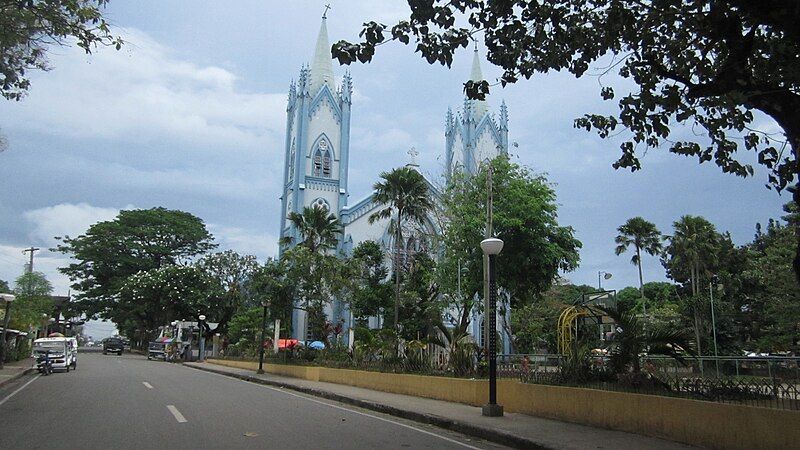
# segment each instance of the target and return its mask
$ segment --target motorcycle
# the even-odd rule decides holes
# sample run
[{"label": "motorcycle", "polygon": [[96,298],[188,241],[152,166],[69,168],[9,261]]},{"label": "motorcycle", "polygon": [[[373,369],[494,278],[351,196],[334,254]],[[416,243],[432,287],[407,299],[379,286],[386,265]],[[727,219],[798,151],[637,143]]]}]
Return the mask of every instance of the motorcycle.
[{"label": "motorcycle", "polygon": [[52,373],[53,369],[52,361],[49,356],[49,352],[45,352],[45,353],[38,356],[36,360],[37,366],[38,371],[43,375],[48,375]]}]

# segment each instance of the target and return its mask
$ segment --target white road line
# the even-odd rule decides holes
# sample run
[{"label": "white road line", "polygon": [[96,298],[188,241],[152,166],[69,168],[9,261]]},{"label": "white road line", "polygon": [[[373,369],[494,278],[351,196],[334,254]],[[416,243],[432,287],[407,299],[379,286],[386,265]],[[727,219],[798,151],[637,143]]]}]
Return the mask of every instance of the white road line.
[{"label": "white road line", "polygon": [[187,420],[178,410],[174,405],[166,405],[167,409],[171,412],[177,421],[179,423],[183,423],[187,422]]},{"label": "white road line", "polygon": [[[307,400],[316,403],[357,414],[400,426],[447,441],[463,447],[475,450],[482,450],[478,447],[475,447],[464,443],[435,433],[413,426],[374,415],[322,401],[307,397],[307,396],[291,392],[286,389],[278,388],[242,380],[252,385],[269,389],[275,391]],[[198,370],[201,372],[207,374],[225,378],[232,381],[236,381],[235,378],[213,372]]]},{"label": "white road line", "polygon": [[0,406],[1,406],[7,401],[34,381],[41,376],[41,374],[37,374],[34,378],[29,381],[22,386],[11,393],[6,397],[2,400],[0,402]]},{"label": "white road line", "polygon": [[399,422],[381,417],[347,408],[337,405],[321,401],[307,397],[306,396],[286,391],[285,389],[281,389],[268,386],[263,386],[263,387],[289,395],[305,399],[312,402],[320,404],[372,418],[393,424],[435,437],[463,447],[475,450],[481,450],[481,449],[444,436],[425,430]]},{"label": "white road line", "polygon": [[153,387],[150,383],[146,382],[142,382],[144,386],[148,388],[149,389],[153,389]]}]

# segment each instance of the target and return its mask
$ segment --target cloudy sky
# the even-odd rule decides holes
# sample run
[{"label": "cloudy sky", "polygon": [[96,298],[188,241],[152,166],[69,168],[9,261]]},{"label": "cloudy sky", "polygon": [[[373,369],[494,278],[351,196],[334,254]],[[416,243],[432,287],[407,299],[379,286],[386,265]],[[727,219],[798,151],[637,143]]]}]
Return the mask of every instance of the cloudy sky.
[{"label": "cloudy sky", "polygon": [[[24,247],[39,246],[34,269],[45,272],[59,296],[67,293],[69,281],[56,271],[67,260],[47,250],[55,244],[53,236],[78,235],[94,222],[112,219],[120,209],[164,207],[188,211],[205,220],[221,247],[256,255],[262,260],[276,254],[287,88],[302,64],[311,60],[324,2],[320,1],[119,1],[112,1],[106,15],[127,43],[121,51],[103,48],[88,56],[73,46],[52,49],[51,72],[31,74],[32,89],[22,102],[0,101],[0,128],[10,144],[0,157],[0,279],[11,281],[23,272]],[[575,79],[567,74],[552,73],[494,90],[488,102],[495,109],[504,98],[510,110],[510,140],[518,143],[513,158],[536,172],[547,173],[558,194],[561,224],[573,226],[583,244],[580,269],[565,276],[573,282],[596,285],[598,270],[614,273],[603,287],[619,289],[637,283],[637,273],[628,256],[614,256],[615,229],[631,216],[642,215],[668,234],[673,221],[685,214],[704,215],[741,244],[752,238],[755,223],[779,216],[786,197],[766,189],[763,170],[747,180],[722,174],[716,167],[654,149],[642,157],[644,170],[634,173],[613,170],[620,143],[572,128],[572,120],[586,112],[612,112],[614,104],[600,100],[598,83],[627,87],[612,77]],[[451,69],[428,65],[408,47],[391,44],[382,46],[371,64],[350,66],[355,86],[352,121],[350,187],[353,201],[365,196],[381,171],[407,163],[410,146],[419,149],[422,169],[433,177],[441,176],[444,147],[444,116],[448,107],[458,108],[463,100],[462,85],[470,70],[471,50],[460,51]],[[330,41],[355,40],[363,22],[371,19],[390,24],[408,12],[404,1],[366,0],[333,3],[328,22]],[[645,280],[664,280],[664,271],[655,258],[645,258]],[[484,75],[491,80],[501,72],[484,62]],[[774,132],[775,125],[759,118],[759,127]],[[95,334],[104,334],[109,327],[100,325]],[[676,137],[693,131],[676,129]]]}]

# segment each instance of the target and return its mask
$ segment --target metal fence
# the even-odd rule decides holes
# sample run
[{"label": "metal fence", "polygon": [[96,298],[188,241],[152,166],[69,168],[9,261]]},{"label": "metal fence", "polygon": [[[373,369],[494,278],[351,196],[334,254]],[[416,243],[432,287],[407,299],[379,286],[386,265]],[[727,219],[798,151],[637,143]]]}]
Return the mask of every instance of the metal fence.
[{"label": "metal fence", "polygon": [[566,361],[561,355],[499,355],[498,360],[499,376],[506,378],[517,378],[524,382],[540,384],[575,386],[597,389],[689,398],[700,400],[784,409],[800,410],[800,357],[702,357],[687,359],[683,364],[671,358],[648,356],[640,358],[643,376],[632,380],[613,380],[608,371],[609,359],[606,355],[589,357],[589,366],[584,379],[576,380],[573,374],[565,367]]}]

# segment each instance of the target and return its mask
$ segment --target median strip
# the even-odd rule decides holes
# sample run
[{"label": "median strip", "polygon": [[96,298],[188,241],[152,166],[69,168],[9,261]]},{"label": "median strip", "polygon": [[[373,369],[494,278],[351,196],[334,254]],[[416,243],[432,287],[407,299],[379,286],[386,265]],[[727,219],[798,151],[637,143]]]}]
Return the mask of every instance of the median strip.
[{"label": "median strip", "polygon": [[166,405],[167,409],[171,412],[177,421],[179,423],[183,423],[187,422],[187,420],[174,405]]}]

